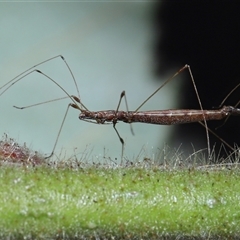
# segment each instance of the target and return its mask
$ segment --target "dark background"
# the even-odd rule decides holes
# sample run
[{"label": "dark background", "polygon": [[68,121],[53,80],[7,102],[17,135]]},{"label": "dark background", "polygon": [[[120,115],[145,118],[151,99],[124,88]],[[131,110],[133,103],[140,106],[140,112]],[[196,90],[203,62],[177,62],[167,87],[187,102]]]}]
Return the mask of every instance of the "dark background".
[{"label": "dark background", "polygon": [[[204,109],[211,109],[214,107],[218,107],[224,98],[240,81],[239,71],[240,63],[240,37],[239,33],[240,27],[240,1],[181,1],[162,1],[157,5],[153,16],[154,22],[155,41],[153,50],[154,62],[154,72],[157,76],[161,76],[171,69],[178,69],[186,64],[190,64],[202,103]],[[196,150],[206,147],[206,133],[203,127],[198,124],[186,124],[177,126],[171,137],[171,145],[178,147],[182,142],[184,148],[192,151],[192,142]],[[180,89],[179,108],[199,109],[199,105],[188,73],[186,70],[184,77],[189,77],[184,82],[184,86]],[[234,116],[229,118],[225,125],[215,132],[231,145],[239,142],[240,131],[239,118]],[[239,101],[240,89],[233,93],[225,104],[234,106]],[[210,134],[211,145],[216,144],[215,149],[219,152],[221,141]],[[213,130],[223,122],[215,121],[213,122],[208,122],[208,126]]]}]

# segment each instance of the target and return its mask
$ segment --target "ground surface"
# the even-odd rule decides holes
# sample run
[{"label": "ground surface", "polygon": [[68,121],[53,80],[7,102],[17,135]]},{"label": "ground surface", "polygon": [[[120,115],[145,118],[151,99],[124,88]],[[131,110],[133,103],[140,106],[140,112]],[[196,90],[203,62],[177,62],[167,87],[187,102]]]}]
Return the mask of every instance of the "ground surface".
[{"label": "ground surface", "polygon": [[212,166],[187,165],[175,164],[171,165],[154,162],[148,159],[133,163],[128,162],[123,167],[112,162],[101,164],[88,163],[75,160],[64,161],[56,163],[45,160],[36,153],[32,153],[25,147],[19,146],[12,141],[1,142],[1,153],[2,158],[0,172],[0,238],[17,239],[80,239],[88,238],[95,239],[99,238],[116,239],[156,239],[160,238],[171,239],[230,239],[240,239],[240,226],[240,172],[238,166],[238,162]]}]

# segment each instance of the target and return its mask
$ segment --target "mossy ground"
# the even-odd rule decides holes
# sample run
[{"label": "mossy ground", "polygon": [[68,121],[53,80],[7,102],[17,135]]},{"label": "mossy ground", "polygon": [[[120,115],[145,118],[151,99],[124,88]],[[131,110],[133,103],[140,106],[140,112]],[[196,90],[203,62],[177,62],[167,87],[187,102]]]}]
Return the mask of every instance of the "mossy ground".
[{"label": "mossy ground", "polygon": [[60,167],[56,165],[46,165],[34,167],[25,165],[21,166],[1,166],[0,171],[0,221],[1,237],[20,238],[30,239],[35,238],[41,239],[50,238],[82,238],[86,237],[95,239],[97,236],[111,238],[111,237],[131,239],[136,238],[157,238],[161,236],[167,238],[184,237],[195,238],[217,237],[240,237],[240,206],[239,202],[240,196],[240,172],[238,168],[230,169],[226,168],[218,169],[199,169],[195,168],[187,169],[166,170],[158,166],[144,167],[139,164],[125,167],[106,167],[98,165],[83,167]]},{"label": "mossy ground", "polygon": [[184,159],[177,151],[172,156],[164,154],[162,159],[153,160],[147,157],[134,162],[126,161],[120,165],[110,159],[106,159],[101,163],[90,163],[84,159],[61,161],[56,162],[45,160],[41,155],[31,151],[25,146],[20,146],[5,135],[5,140],[0,142],[0,239],[7,239],[150,239],[240,239],[240,174],[238,150],[233,155],[229,155],[221,164],[205,165],[210,162],[202,155],[196,153]]}]

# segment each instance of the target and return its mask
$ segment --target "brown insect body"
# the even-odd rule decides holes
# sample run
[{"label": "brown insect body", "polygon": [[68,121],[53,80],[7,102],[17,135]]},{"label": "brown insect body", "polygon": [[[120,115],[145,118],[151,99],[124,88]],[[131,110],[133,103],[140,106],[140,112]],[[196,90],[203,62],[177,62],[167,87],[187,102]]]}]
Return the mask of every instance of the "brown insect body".
[{"label": "brown insect body", "polygon": [[90,120],[95,121],[100,124],[104,124],[106,122],[115,122],[119,121],[128,122],[129,118],[129,117],[131,114],[131,112],[119,111],[111,110],[95,111],[97,112],[83,110],[82,111],[79,115],[79,119],[82,120]]},{"label": "brown insect body", "polygon": [[160,110],[140,111],[136,112],[132,111],[121,111],[109,110],[93,112],[89,111],[82,111],[79,116],[79,120],[95,120],[98,124],[103,124],[106,122],[110,122],[115,123],[118,121],[122,121],[126,123],[140,122],[144,123],[166,125],[171,125],[189,123],[197,122],[207,120],[205,121],[214,120],[220,120],[225,118],[230,115],[240,115],[240,109],[230,106],[225,106],[218,110],[200,110],[180,109]]}]

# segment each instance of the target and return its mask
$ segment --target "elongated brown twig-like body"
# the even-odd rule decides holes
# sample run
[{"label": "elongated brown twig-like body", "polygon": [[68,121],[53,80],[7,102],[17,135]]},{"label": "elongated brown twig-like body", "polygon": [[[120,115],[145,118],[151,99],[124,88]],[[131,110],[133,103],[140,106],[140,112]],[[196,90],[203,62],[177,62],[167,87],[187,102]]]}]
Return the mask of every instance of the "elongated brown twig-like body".
[{"label": "elongated brown twig-like body", "polygon": [[79,116],[79,120],[95,120],[98,124],[103,124],[106,122],[113,122],[122,121],[126,123],[130,123],[139,122],[152,124],[167,125],[171,125],[189,123],[197,122],[207,120],[205,121],[214,120],[220,120],[225,118],[231,115],[240,115],[240,109],[230,106],[225,106],[218,110],[202,110],[180,109],[161,110],[141,111],[137,112],[131,111],[128,112],[124,111],[118,111],[110,110],[93,112],[89,111],[82,111]]}]

